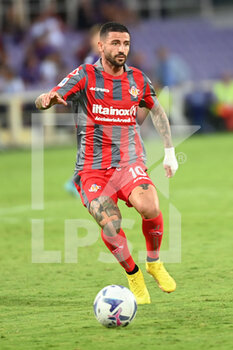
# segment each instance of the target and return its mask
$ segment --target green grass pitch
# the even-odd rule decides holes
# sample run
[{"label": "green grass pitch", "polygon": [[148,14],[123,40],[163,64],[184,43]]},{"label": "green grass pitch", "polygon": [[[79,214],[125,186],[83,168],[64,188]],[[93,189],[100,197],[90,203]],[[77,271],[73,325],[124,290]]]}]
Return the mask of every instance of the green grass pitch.
[{"label": "green grass pitch", "polygon": [[[66,193],[63,188],[64,183],[72,173],[75,159],[75,148],[65,148],[49,149],[45,151],[45,210],[31,210],[31,151],[1,151],[0,158],[1,190],[0,195],[0,349],[32,350],[37,349],[88,350],[137,348],[143,350],[229,349],[233,349],[233,268],[233,239],[233,134],[221,134],[206,136],[194,136],[177,147],[177,152],[183,152],[188,159],[181,165],[175,177],[170,180],[170,197],[166,198],[159,190],[160,201],[165,221],[165,231],[168,231],[168,206],[171,202],[182,215],[182,263],[165,264],[177,282],[177,289],[175,293],[165,294],[160,290],[150,276],[146,274],[144,264],[140,263],[152,300],[152,304],[139,306],[135,320],[127,328],[107,329],[98,324],[93,314],[92,303],[98,291],[108,284],[121,284],[127,286],[127,281],[119,264],[105,263],[98,260],[100,252],[109,253],[100,238],[91,246],[77,248],[77,263],[65,263],[64,232],[65,220],[80,219],[92,220],[80,201]],[[45,250],[61,251],[61,263],[32,263],[31,242],[31,219],[44,219]],[[135,211],[120,203],[122,214],[132,225],[124,230],[132,244],[134,257],[138,262],[138,251],[145,248],[143,236],[140,229],[141,221],[139,216]],[[160,143],[147,142],[146,146],[151,160],[156,152],[162,153],[162,147]],[[164,236],[162,251],[169,247],[169,233]],[[83,228],[78,233],[81,238],[87,234]],[[156,169],[153,179],[156,184]],[[96,225],[96,233],[100,232]]]}]

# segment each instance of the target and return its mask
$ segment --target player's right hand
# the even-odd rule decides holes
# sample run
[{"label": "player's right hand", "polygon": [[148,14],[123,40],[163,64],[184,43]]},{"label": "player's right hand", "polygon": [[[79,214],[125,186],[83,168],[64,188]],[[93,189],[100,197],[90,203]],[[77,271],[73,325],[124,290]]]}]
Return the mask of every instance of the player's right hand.
[{"label": "player's right hand", "polygon": [[61,95],[54,91],[51,91],[51,92],[40,95],[36,102],[36,107],[39,109],[46,109],[56,104],[62,104],[66,106],[67,106],[67,102],[63,99]]},{"label": "player's right hand", "polygon": [[62,104],[66,106],[67,106],[67,102],[61,97],[61,95],[54,91],[52,91],[48,93],[42,98],[42,106],[43,108],[47,108],[55,104]]}]

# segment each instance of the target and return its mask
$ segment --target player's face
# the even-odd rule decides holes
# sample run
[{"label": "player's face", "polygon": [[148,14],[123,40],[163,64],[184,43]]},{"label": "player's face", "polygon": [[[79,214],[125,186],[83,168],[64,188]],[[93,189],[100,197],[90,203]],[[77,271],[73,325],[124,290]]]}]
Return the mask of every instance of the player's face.
[{"label": "player's face", "polygon": [[109,32],[105,39],[104,40],[100,42],[100,49],[106,60],[110,62],[113,66],[119,67],[123,66],[126,61],[129,52],[130,46],[130,37],[128,33],[124,32],[125,33],[117,32]]}]

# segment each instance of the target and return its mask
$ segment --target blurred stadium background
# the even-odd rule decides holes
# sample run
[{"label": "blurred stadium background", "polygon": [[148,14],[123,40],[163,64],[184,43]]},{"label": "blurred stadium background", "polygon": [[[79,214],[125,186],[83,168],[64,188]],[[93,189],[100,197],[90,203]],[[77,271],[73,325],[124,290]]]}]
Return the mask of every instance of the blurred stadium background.
[{"label": "blurred stadium background", "polygon": [[[227,131],[233,131],[233,0],[225,0],[97,0],[0,0],[0,148],[30,145],[30,135],[31,113],[35,112],[34,99],[42,92],[48,91],[55,85],[69,72],[76,68],[90,52],[90,29],[95,25],[110,21],[118,21],[127,25],[132,33],[132,47],[128,63],[144,70],[152,79],[158,94],[162,91],[161,101],[168,113],[171,123],[175,125],[183,125],[196,124],[201,126],[200,133]],[[46,144],[71,142],[72,127],[63,127],[58,134],[54,126],[46,137]],[[150,137],[150,124],[148,120],[143,127],[143,137]],[[53,108],[53,112],[68,112],[60,107]]]}]

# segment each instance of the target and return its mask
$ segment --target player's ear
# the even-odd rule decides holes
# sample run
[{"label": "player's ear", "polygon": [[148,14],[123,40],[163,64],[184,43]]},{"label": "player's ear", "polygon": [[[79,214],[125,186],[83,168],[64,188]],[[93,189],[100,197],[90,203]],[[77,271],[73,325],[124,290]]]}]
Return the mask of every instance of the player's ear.
[{"label": "player's ear", "polygon": [[100,41],[98,43],[98,48],[100,53],[104,52],[103,51],[103,43],[104,42]]}]

